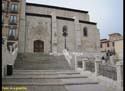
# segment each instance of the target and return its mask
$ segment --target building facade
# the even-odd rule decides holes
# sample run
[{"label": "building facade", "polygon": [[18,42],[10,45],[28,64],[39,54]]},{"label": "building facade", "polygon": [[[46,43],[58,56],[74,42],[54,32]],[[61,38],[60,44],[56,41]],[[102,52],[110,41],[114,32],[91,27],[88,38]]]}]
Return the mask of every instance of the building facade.
[{"label": "building facade", "polygon": [[109,39],[102,39],[100,40],[100,44],[101,50],[100,48],[101,52],[107,53],[110,53],[112,55],[118,55],[119,58],[123,58],[122,54],[123,56],[123,38],[121,34],[117,33],[111,33],[113,34],[109,34]]},{"label": "building facade", "polygon": [[[79,10],[61,7],[52,6],[39,4],[29,3],[28,4],[25,0],[21,0],[19,5],[20,5],[20,14],[16,13],[16,15],[19,15],[16,19],[19,20],[19,24],[17,21],[16,28],[17,26],[16,34],[12,34],[15,35],[15,39],[17,39],[19,43],[19,53],[23,53],[25,52],[32,53],[37,52],[50,53],[62,53],[63,49],[65,49],[65,48],[72,52],[84,52],[93,51],[91,52],[99,51],[100,46],[100,42],[99,31],[97,28],[97,24],[95,22],[91,22],[89,19],[89,16],[88,11]],[[5,30],[3,29],[2,30],[3,35],[8,34],[3,32],[5,32]],[[15,15],[13,18],[15,22],[15,17]],[[10,1],[14,1],[16,0],[12,0]],[[19,28],[19,32],[18,30]]]},{"label": "building facade", "polygon": [[116,55],[118,59],[123,59],[123,38],[116,40],[115,43],[115,49]]},{"label": "building facade", "polygon": [[8,42],[17,41],[18,40],[19,32],[19,26],[20,12],[20,5],[21,7],[20,2],[21,4],[20,0],[2,0],[2,36],[3,36],[7,37],[8,41]]}]

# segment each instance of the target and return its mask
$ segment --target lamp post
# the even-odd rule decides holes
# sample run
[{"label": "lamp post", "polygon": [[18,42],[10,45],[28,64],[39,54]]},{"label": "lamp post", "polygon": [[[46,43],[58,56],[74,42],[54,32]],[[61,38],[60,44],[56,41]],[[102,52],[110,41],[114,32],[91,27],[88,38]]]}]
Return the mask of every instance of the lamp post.
[{"label": "lamp post", "polygon": [[67,31],[67,27],[65,25],[63,28],[63,35],[65,38],[65,44],[64,45],[66,50],[66,38],[68,34]]}]

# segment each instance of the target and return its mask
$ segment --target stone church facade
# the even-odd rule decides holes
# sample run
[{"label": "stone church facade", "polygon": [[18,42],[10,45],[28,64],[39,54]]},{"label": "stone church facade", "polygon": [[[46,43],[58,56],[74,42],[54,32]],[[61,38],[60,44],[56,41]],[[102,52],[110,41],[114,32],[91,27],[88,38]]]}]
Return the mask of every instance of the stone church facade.
[{"label": "stone church facade", "polygon": [[[95,51],[99,51],[99,50],[100,42],[99,44],[100,39],[99,35],[99,31],[97,28],[97,24],[94,22],[90,22],[89,18],[88,11],[84,11],[80,10],[66,8],[53,6],[43,5],[41,4],[27,3],[23,0],[22,0],[21,17],[20,22],[19,41],[19,52],[22,53],[26,52],[31,53],[37,52],[50,53],[62,53],[63,49],[65,49],[65,47],[71,52],[76,52]],[[63,36],[64,28],[67,32],[67,36],[65,37]]]}]

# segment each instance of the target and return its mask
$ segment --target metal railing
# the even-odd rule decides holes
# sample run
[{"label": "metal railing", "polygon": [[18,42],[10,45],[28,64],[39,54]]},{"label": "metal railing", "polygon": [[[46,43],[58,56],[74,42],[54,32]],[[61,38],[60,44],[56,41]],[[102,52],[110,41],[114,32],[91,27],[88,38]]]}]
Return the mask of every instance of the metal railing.
[{"label": "metal railing", "polygon": [[99,69],[98,67],[99,71],[99,73],[98,71],[99,75],[100,75],[110,78],[114,80],[117,80],[117,72],[116,67],[109,65],[103,64],[99,64]]},{"label": "metal railing", "polygon": [[90,61],[86,61],[85,63],[86,67],[86,70],[93,72],[95,72],[95,66],[94,62]]}]

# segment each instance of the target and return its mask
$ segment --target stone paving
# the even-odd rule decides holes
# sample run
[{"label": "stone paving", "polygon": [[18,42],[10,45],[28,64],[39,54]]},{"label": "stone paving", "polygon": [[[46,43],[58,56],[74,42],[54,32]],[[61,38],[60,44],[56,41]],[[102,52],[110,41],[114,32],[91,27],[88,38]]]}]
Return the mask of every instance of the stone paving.
[{"label": "stone paving", "polygon": [[[25,87],[27,89],[25,90],[18,90],[21,91],[67,91],[67,89],[63,86],[18,86],[19,87]],[[6,86],[8,85],[4,86],[9,88],[12,87],[14,87],[12,88],[18,87],[16,86]],[[16,90],[7,90],[10,91],[18,91]],[[1,90],[4,91],[8,91],[6,90]]]}]

